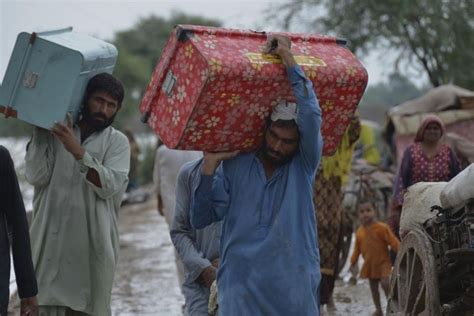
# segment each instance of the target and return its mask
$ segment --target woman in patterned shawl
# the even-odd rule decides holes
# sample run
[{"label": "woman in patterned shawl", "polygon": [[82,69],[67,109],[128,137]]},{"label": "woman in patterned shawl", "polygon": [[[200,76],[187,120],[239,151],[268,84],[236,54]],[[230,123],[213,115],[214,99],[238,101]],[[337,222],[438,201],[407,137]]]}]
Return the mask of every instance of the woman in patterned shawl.
[{"label": "woman in patterned shawl", "polygon": [[459,162],[453,150],[446,144],[442,140],[445,130],[444,123],[435,115],[428,115],[424,120],[418,130],[415,138],[415,142],[406,149],[394,184],[394,192],[392,204],[391,215],[389,219],[389,225],[397,237],[400,238],[399,231],[399,224],[404,194],[409,186],[419,182],[437,182],[448,181],[458,174],[460,170]]}]

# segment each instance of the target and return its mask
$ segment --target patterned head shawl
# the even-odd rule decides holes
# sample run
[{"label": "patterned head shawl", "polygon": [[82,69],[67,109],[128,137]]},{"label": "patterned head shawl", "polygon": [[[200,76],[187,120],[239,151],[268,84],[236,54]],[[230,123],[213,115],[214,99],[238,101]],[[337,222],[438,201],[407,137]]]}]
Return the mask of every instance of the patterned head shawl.
[{"label": "patterned head shawl", "polygon": [[430,123],[436,123],[440,126],[442,134],[443,136],[445,133],[445,126],[441,119],[437,116],[433,114],[430,114],[426,116],[422,122],[421,126],[419,127],[415,137],[415,142],[422,142],[423,140],[425,131],[427,127]]}]

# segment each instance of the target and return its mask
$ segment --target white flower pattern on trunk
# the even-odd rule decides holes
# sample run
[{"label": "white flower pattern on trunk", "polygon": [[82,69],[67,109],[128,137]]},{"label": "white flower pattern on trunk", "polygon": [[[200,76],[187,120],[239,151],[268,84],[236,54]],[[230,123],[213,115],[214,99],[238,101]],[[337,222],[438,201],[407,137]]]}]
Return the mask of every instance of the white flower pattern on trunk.
[{"label": "white flower pattern on trunk", "polygon": [[177,126],[180,120],[180,113],[178,109],[177,108],[174,112],[173,110],[173,116],[172,121],[175,126]]},{"label": "white flower pattern on trunk", "polygon": [[204,42],[204,46],[207,48],[211,49],[215,49],[216,47],[216,41],[210,40],[205,40]]},{"label": "white flower pattern on trunk", "polygon": [[191,142],[195,143],[196,142],[201,139],[202,135],[202,131],[198,130],[195,131],[194,130],[190,138]]},{"label": "white flower pattern on trunk", "polygon": [[260,119],[263,119],[269,115],[269,111],[266,107],[262,106],[260,107],[259,108],[257,114]]},{"label": "white flower pattern on trunk", "polygon": [[181,86],[179,86],[177,90],[178,90],[176,97],[176,98],[179,102],[183,102],[183,101],[187,95],[186,91],[186,87],[183,85]]},{"label": "white flower pattern on trunk", "polygon": [[216,116],[212,116],[212,117],[206,120],[205,123],[206,121],[206,126],[209,128],[215,127],[220,121],[220,118]]}]

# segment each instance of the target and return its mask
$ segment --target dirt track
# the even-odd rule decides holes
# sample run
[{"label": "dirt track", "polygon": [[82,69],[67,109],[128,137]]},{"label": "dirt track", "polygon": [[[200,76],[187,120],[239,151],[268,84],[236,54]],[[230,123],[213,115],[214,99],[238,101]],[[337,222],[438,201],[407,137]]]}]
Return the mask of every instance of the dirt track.
[{"label": "dirt track", "polygon": [[[146,203],[123,207],[119,217],[120,241],[120,254],[112,296],[112,307],[113,315],[145,315],[168,316],[180,316],[184,299],[179,289],[174,257],[174,251],[170,239],[167,225],[163,217],[159,216],[155,207],[156,203],[154,198]],[[374,310],[368,283],[362,279],[355,285],[350,285],[342,279],[350,278],[347,273],[343,272],[341,280],[337,280],[334,296],[337,312],[326,312],[323,307],[321,315],[332,316],[357,315],[371,315]],[[16,302],[11,302],[12,308],[18,312],[18,304],[15,309]],[[348,271],[346,266],[343,271]],[[385,298],[382,305],[385,306]]]},{"label": "dirt track", "polygon": [[[184,301],[179,289],[174,260],[174,254],[166,223],[163,217],[159,216],[155,208],[155,201],[151,199],[148,203],[125,207],[121,211],[119,222],[121,237],[120,257],[116,275],[116,279],[112,295],[112,306],[114,315],[159,315],[168,316],[181,315],[181,308]],[[353,315],[371,315],[374,309],[370,294],[369,284],[361,279],[356,286],[350,285],[342,279],[337,281],[334,297],[337,308],[337,312],[322,312],[322,315],[332,316]],[[349,275],[343,272],[342,277],[348,279]]]},{"label": "dirt track", "polygon": [[155,207],[156,203],[153,199],[146,203],[124,207],[119,215],[120,243],[120,256],[115,278],[115,282],[112,294],[112,309],[114,315],[181,315],[181,307],[184,302],[178,284],[173,250],[169,235],[168,228],[164,218],[159,215]]}]

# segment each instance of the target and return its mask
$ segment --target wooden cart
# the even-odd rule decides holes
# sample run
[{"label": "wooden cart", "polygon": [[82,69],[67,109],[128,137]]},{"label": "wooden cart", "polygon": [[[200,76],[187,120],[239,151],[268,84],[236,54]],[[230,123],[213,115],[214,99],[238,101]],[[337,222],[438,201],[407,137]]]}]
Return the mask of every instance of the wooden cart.
[{"label": "wooden cart", "polygon": [[401,245],[390,280],[390,291],[387,309],[387,315],[474,315],[474,204],[472,200],[459,210],[445,209],[438,208],[438,215],[430,219],[417,229],[411,230],[402,240]]}]

